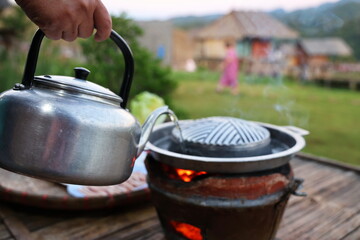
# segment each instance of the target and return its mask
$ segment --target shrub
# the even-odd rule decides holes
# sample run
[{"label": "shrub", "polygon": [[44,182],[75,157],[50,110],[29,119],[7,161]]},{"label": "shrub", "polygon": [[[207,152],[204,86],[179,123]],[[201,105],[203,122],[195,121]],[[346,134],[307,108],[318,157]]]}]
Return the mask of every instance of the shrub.
[{"label": "shrub", "polygon": [[[136,38],[140,36],[143,31],[131,20],[124,15],[117,17],[112,17],[113,25],[113,29],[123,37],[127,42],[132,50],[135,63],[135,71],[130,94],[130,98],[144,91],[148,91],[158,95],[163,98],[168,105],[170,100],[170,95],[176,87],[176,82],[172,77],[170,68],[162,66],[161,62],[147,50],[139,45]],[[120,83],[122,80],[122,76],[124,69],[124,64],[123,57],[117,46],[110,39],[100,43],[89,40],[80,41],[86,60],[86,64],[88,68],[97,70],[90,75],[92,81],[107,87],[118,94],[120,87]]]}]

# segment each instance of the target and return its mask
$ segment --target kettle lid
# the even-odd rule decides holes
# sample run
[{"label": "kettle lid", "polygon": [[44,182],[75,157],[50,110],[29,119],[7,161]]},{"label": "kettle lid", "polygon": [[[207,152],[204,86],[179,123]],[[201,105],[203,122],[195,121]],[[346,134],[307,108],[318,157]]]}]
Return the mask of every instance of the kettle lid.
[{"label": "kettle lid", "polygon": [[86,80],[87,76],[91,73],[87,68],[77,67],[74,69],[75,73],[75,77],[62,76],[56,75],[52,75],[34,76],[34,84],[37,85],[50,87],[68,91],[90,95],[103,98],[121,103],[123,101],[122,98],[110,90],[92,82]]}]

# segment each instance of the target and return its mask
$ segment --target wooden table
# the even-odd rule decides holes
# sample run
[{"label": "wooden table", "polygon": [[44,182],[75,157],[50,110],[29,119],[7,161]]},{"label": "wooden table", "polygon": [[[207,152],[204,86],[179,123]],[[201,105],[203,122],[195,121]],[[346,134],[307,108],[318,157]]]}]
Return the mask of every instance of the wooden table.
[{"label": "wooden table", "polygon": [[[339,164],[314,157],[300,154],[291,162],[296,176],[305,179],[303,191],[307,192],[308,196],[304,198],[292,196],[286,210],[277,238],[284,240],[299,240],[304,239],[323,240],[333,240],[337,239],[348,240],[360,240],[360,169]],[[154,208],[149,201],[144,201],[133,206],[126,206],[109,209],[85,211],[68,211],[50,210],[3,202],[0,202],[0,240],[21,239],[103,239],[140,240],[160,240],[164,239]]]}]

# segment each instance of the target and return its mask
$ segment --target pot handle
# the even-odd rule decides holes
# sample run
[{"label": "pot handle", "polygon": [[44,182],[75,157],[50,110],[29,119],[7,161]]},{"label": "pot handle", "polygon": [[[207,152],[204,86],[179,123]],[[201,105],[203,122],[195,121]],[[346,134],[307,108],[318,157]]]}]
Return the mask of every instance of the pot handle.
[{"label": "pot handle", "polygon": [[305,136],[310,134],[310,132],[304,129],[298,127],[292,126],[280,126],[285,129],[301,136]]},{"label": "pot handle", "polygon": [[296,196],[302,197],[306,197],[307,195],[307,193],[298,191],[300,190],[304,187],[303,186],[304,179],[299,178],[295,178],[293,183],[290,186],[290,193]]},{"label": "pot handle", "polygon": [[[116,32],[113,29],[111,32],[110,39],[112,39],[119,48],[124,56],[125,68],[123,79],[119,94],[123,101],[120,105],[122,108],[126,108],[127,101],[128,99],[132,81],[134,70],[134,61],[132,52],[125,40]],[[24,72],[22,83],[26,89],[31,88],[36,68],[41,43],[45,35],[42,30],[38,29],[35,34],[32,41],[28,54]]]}]

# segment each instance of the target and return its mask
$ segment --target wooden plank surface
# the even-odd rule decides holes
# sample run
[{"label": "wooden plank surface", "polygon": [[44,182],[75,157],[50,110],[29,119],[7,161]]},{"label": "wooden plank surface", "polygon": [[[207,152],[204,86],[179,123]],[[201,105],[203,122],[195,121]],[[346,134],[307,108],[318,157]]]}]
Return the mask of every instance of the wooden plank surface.
[{"label": "wooden plank surface", "polygon": [[355,237],[360,233],[360,175],[358,171],[352,171],[352,170],[313,161],[307,161],[298,157],[292,164],[296,177],[305,179],[303,191],[307,192],[307,198],[291,197],[284,215],[284,217],[276,238],[283,239],[293,240],[300,239],[312,239],[316,240],[325,239],[331,240],[342,239],[350,239],[359,240]]},{"label": "wooden plank surface", "polygon": [[14,239],[11,234],[9,230],[5,224],[3,223],[5,222],[1,222],[0,225],[0,240],[7,240]]},{"label": "wooden plank surface", "polygon": [[87,210],[102,209],[107,207],[112,208],[116,206],[124,205],[138,201],[148,200],[150,196],[148,189],[139,189],[125,193],[123,192],[113,193],[109,192],[106,194],[81,198],[75,197],[69,194],[67,190],[67,185],[45,181],[17,174],[0,168],[0,201],[2,200],[20,204],[50,209]]},{"label": "wooden plank surface", "polygon": [[[307,192],[308,197],[291,197],[287,207],[276,239],[287,240],[326,240],[360,240],[360,174],[358,170],[309,160],[305,157],[299,156],[291,162],[296,177],[305,179],[303,192]],[[70,239],[99,239],[108,240],[112,239],[133,240],[163,240],[164,238],[155,210],[149,201],[140,204],[118,207],[111,209],[84,211],[66,211],[43,209],[8,203],[0,201],[0,240],[25,239],[43,240],[52,239],[57,240]]]}]

